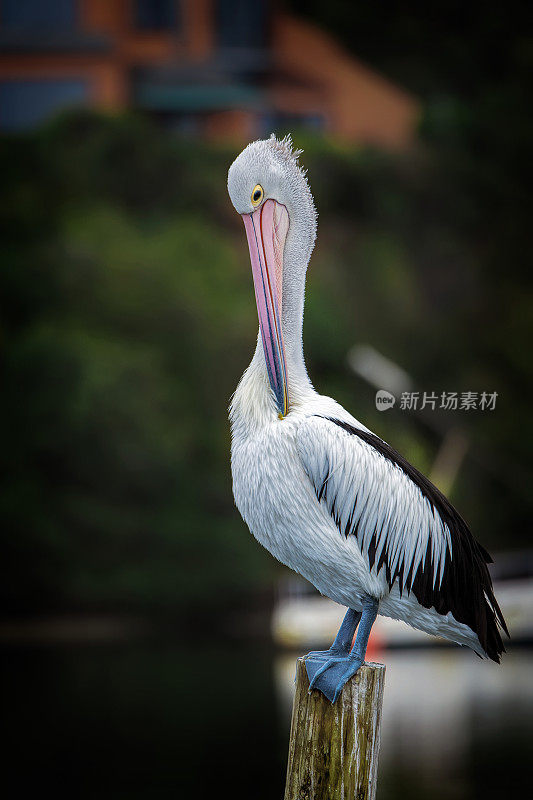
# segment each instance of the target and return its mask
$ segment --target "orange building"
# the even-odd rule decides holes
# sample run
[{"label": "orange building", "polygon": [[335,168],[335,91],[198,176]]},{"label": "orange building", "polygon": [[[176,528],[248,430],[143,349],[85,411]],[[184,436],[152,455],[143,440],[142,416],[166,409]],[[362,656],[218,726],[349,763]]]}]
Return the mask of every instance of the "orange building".
[{"label": "orange building", "polygon": [[318,128],[344,140],[402,149],[414,140],[419,114],[418,101],[354,59],[332,37],[316,27],[280,10],[278,4],[263,0],[25,0],[0,0],[0,129],[30,128],[64,107],[83,105],[114,111],[132,107],[150,113],[172,127],[205,136],[248,139],[288,125]]}]

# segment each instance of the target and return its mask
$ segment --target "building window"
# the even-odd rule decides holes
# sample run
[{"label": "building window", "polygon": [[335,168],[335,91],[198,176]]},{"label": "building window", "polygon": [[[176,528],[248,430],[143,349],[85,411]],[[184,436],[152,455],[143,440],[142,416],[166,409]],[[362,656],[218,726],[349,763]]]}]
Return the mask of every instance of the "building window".
[{"label": "building window", "polygon": [[221,48],[247,48],[251,49],[264,47],[266,40],[267,10],[266,0],[216,0],[216,20],[217,42]]},{"label": "building window", "polygon": [[178,12],[179,0],[135,0],[134,7],[134,11],[135,15],[134,20],[137,28],[148,31],[158,31],[173,30],[178,27]]},{"label": "building window", "polygon": [[76,27],[78,14],[78,0],[0,0],[0,27],[9,30],[59,30],[71,30]]},{"label": "building window", "polygon": [[38,80],[0,80],[0,130],[16,130],[34,127],[47,119],[57,112],[69,107],[83,105],[88,96],[88,83],[82,79],[42,79]]}]

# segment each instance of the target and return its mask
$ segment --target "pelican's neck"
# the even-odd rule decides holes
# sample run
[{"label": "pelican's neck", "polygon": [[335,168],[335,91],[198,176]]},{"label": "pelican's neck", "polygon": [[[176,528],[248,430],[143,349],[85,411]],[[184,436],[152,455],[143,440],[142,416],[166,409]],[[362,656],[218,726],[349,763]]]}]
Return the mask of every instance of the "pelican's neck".
[{"label": "pelican's neck", "polygon": [[[309,247],[305,247],[305,237],[301,234],[302,219],[291,219],[284,250],[282,300],[282,329],[288,384],[289,412],[315,393],[306,369],[303,351],[303,320],[306,271],[309,258]],[[269,421],[277,419],[279,414],[268,377],[261,333],[259,332],[254,355],[238,386],[232,401],[230,414],[234,428],[237,426],[237,420],[245,424],[248,431]]]},{"label": "pelican's neck", "polygon": [[290,390],[291,379],[295,389],[305,385],[311,387],[305,364],[303,349],[303,325],[305,285],[309,256],[309,248],[305,247],[304,240],[301,230],[302,225],[300,219],[296,218],[289,227],[284,253],[282,300],[282,330]]}]

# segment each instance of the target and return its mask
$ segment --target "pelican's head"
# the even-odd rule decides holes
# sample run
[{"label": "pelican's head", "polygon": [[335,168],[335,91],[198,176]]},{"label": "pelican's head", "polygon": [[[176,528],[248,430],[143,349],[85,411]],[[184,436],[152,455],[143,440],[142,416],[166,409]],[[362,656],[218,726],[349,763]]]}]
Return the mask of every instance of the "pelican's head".
[{"label": "pelican's head", "polygon": [[290,312],[294,317],[300,297],[303,311],[303,285],[306,269],[316,236],[316,212],[305,174],[297,162],[301,151],[293,151],[290,136],[278,141],[273,134],[268,140],[259,140],[248,145],[231,165],[228,175],[228,191],[234,207],[243,216],[250,254],[262,341],[269,381],[275,396],[280,417],[287,414],[289,405],[287,371],[284,343],[284,329],[295,322],[288,313],[283,314],[284,300],[292,299]]}]

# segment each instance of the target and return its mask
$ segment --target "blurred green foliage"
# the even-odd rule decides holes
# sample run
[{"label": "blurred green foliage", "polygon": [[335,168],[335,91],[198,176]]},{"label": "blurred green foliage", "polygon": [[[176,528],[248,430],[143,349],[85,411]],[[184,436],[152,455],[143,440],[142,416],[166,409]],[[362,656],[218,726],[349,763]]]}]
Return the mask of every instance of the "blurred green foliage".
[{"label": "blurred green foliage", "polygon": [[[226,195],[226,169],[236,153],[222,147],[183,140],[136,117],[104,117],[80,111],[30,135],[7,137],[0,141],[3,329],[3,385],[2,402],[4,479],[0,505],[4,546],[2,590],[4,610],[105,609],[161,612],[216,604],[217,610],[269,584],[275,562],[255,544],[232,506],[227,402],[254,348],[257,323],[244,231]],[[529,454],[532,443],[529,403],[531,311],[526,289],[531,281],[524,259],[529,231],[524,215],[522,187],[508,188],[488,175],[483,163],[435,142],[403,156],[349,149],[303,134],[294,138],[307,149],[304,157],[320,214],[319,238],[309,274],[305,334],[309,371],[319,391],[332,395],[426,471],[430,467],[440,441],[403,412],[376,413],[373,390],[348,371],[345,354],[354,342],[367,342],[411,372],[421,390],[498,391],[496,412],[460,412],[440,418],[445,428],[461,423],[478,458],[466,461],[453,497],[484,544],[505,549],[527,541],[529,516]]]}]

